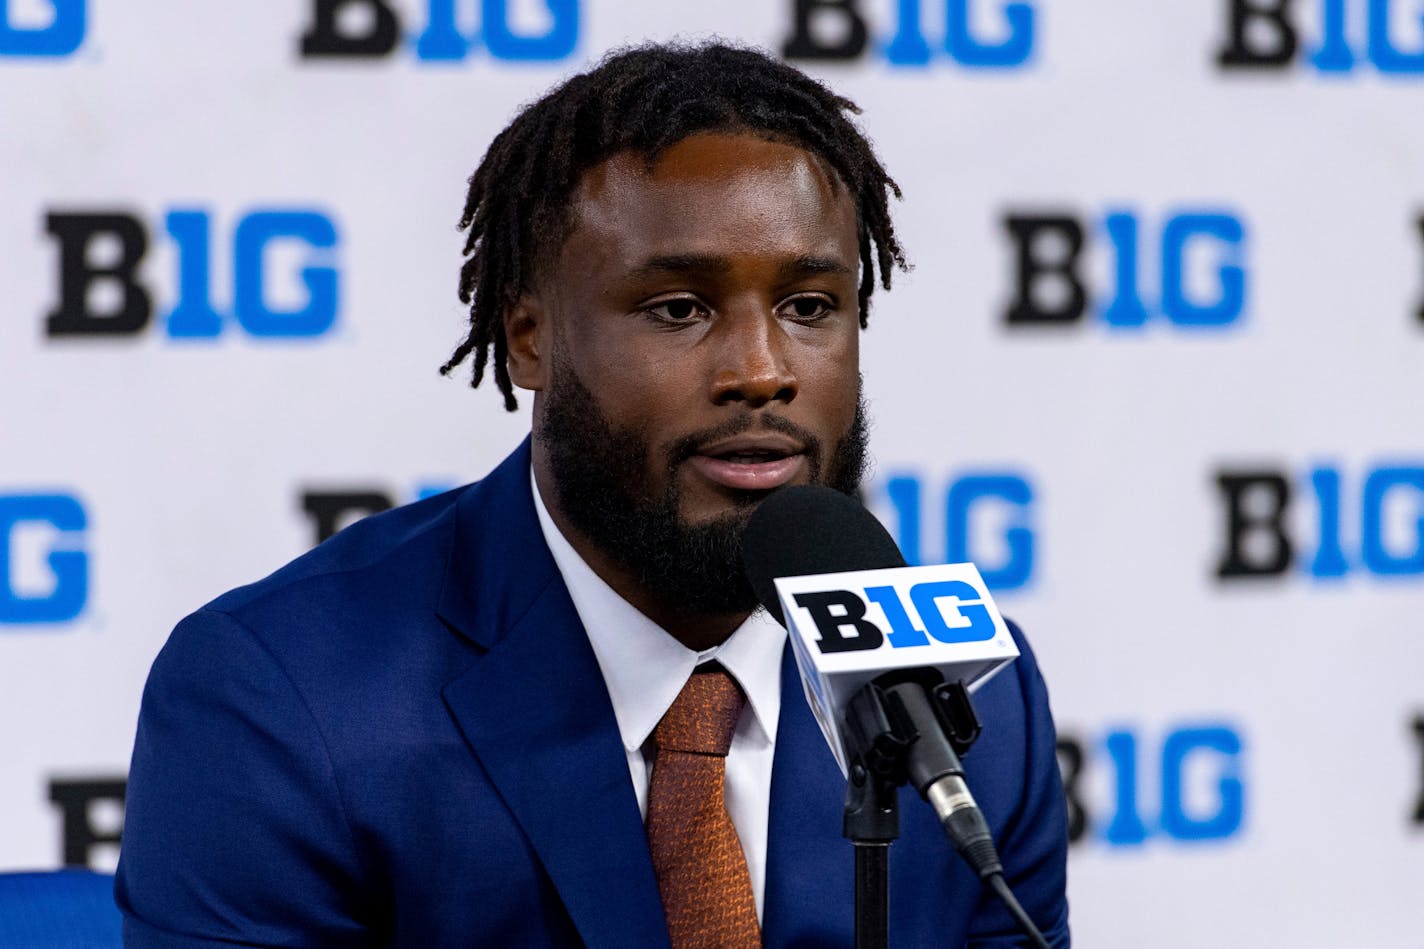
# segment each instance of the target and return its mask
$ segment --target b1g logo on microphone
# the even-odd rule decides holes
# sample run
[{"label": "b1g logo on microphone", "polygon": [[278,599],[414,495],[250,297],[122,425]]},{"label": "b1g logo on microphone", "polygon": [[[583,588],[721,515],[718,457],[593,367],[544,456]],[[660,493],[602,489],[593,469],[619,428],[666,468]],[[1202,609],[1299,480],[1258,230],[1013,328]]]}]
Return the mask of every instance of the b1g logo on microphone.
[{"label": "b1g logo on microphone", "polygon": [[774,581],[794,655],[808,689],[812,710],[844,770],[846,766],[839,714],[859,688],[882,673],[900,668],[935,667],[948,681],[961,680],[972,692],[1019,655],[1017,648],[976,567],[969,563],[906,567],[778,578]]},{"label": "b1g logo on microphone", "polygon": [[[1063,212],[1009,213],[1002,222],[1010,243],[1014,284],[1012,300],[1004,312],[1005,324],[1014,329],[1075,326],[1090,312],[1109,328],[1130,331],[1165,325],[1181,329],[1220,330],[1238,324],[1246,311],[1248,299],[1247,230],[1240,215],[1226,209],[1180,208],[1152,222],[1131,209],[1110,210],[1099,218]],[[1084,274],[1084,259],[1091,235],[1107,256],[1108,285],[1090,289]]]},{"label": "b1g logo on microphone", "polygon": [[854,61],[870,55],[882,56],[888,64],[901,67],[923,67],[943,61],[974,70],[1015,70],[1029,65],[1036,49],[1037,5],[1029,0],[899,0],[880,0],[885,9],[877,21],[890,23],[888,35],[872,38],[862,9],[870,5],[856,0],[789,0],[791,30],[781,49],[785,58],[794,61]]},{"label": "b1g logo on microphone", "polygon": [[0,633],[9,625],[61,624],[78,617],[88,601],[90,565],[85,543],[89,520],[84,505],[70,493],[0,494]]},{"label": "b1g logo on microphone", "polygon": [[[985,594],[969,583],[959,580],[937,580],[913,584],[903,591],[890,584],[853,589],[820,591],[795,594],[792,600],[810,616],[819,635],[817,646],[824,653],[879,649],[887,641],[892,648],[909,648],[930,645],[931,639],[948,644],[977,642],[993,638],[998,631],[984,603]],[[865,617],[870,603],[879,606],[888,622],[888,630]],[[912,620],[907,610],[907,601],[917,618]],[[952,615],[952,621],[946,618],[946,611]]]},{"label": "b1g logo on microphone", "polygon": [[[537,0],[521,3],[514,0],[424,0],[424,18],[410,45],[416,60],[424,62],[459,62],[483,54],[496,61],[555,62],[571,58],[579,43],[581,23],[580,0]],[[311,20],[299,43],[301,58],[380,58],[392,55],[400,44],[403,24],[389,0],[313,0]]]},{"label": "b1g logo on microphone", "polygon": [[1222,71],[1281,71],[1297,64],[1322,74],[1348,74],[1365,68],[1365,62],[1384,75],[1413,77],[1424,75],[1424,21],[1414,0],[1309,0],[1303,4],[1294,0],[1230,0],[1223,8],[1226,14],[1224,38],[1215,58]]},{"label": "b1g logo on microphone", "polygon": [[[948,563],[974,562],[987,586],[1000,593],[1021,589],[1033,581],[1036,559],[1036,493],[1030,476],[1011,469],[961,472],[947,481],[942,493],[925,488],[933,479],[917,473],[894,472],[883,482],[884,496],[889,503],[887,525],[909,565],[940,561]],[[932,539],[942,539],[942,557]]]},{"label": "b1g logo on microphone", "polygon": [[[988,644],[987,656],[1000,656],[1005,646],[1016,654],[1006,626],[974,564],[951,564],[925,567],[911,567],[778,579],[776,584],[785,614],[803,635],[804,644],[823,656],[846,656],[852,666],[858,662],[852,654],[878,650],[898,651],[904,655],[879,657],[897,665],[921,665],[938,661],[946,653],[943,647]],[[954,657],[980,659],[980,649],[970,649]]]},{"label": "b1g logo on microphone", "polygon": [[[1224,542],[1216,561],[1215,576],[1223,582],[1280,577],[1296,568],[1317,579],[1341,578],[1356,572],[1385,578],[1424,579],[1424,461],[1379,464],[1350,472],[1337,465],[1319,465],[1300,472],[1268,467],[1223,468],[1214,477],[1221,505]],[[1298,512],[1294,504],[1302,495],[1306,500]]]},{"label": "b1g logo on microphone", "polygon": [[[161,329],[170,339],[215,339],[234,327],[250,337],[273,339],[308,339],[329,333],[337,321],[341,287],[336,259],[340,236],[331,214],[308,208],[263,208],[247,211],[237,218],[229,238],[214,226],[214,215],[205,209],[179,208],[165,213],[162,228],[171,240],[176,262],[171,285],[175,302],[162,316]],[[47,213],[44,226],[58,246],[57,303],[45,318],[45,334],[51,338],[100,338],[133,337],[147,330],[154,315],[153,293],[139,273],[150,247],[150,229],[139,216],[121,210]],[[210,267],[215,250],[231,250],[230,313],[217,310]]]},{"label": "b1g logo on microphone", "polygon": [[59,58],[73,54],[83,42],[86,34],[86,0],[0,0],[0,57]]}]

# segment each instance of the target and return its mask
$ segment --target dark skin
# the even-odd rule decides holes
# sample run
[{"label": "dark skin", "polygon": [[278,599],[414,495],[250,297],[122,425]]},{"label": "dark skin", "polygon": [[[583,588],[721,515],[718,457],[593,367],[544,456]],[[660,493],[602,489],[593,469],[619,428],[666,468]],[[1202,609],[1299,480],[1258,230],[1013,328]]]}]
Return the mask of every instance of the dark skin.
[{"label": "dark skin", "polygon": [[[834,446],[853,424],[858,390],[857,221],[852,197],[825,164],[804,149],[743,134],[701,132],[668,148],[650,170],[640,155],[621,152],[586,173],[573,200],[573,226],[557,258],[544,268],[536,284],[505,317],[510,375],[516,386],[535,392],[533,414],[536,433],[543,417],[544,390],[554,371],[573,371],[614,426],[639,432],[649,450],[645,482],[636,491],[661,495],[669,477],[678,479],[681,521],[693,525],[734,514],[736,495],[809,480],[812,468],[804,444],[755,426],[748,434],[699,447],[699,454],[667,471],[667,448],[672,442],[749,412],[759,424],[765,415],[778,415],[819,437],[822,470]],[[665,600],[574,528],[558,508],[548,458],[534,440],[533,474],[554,521],[583,559],[613,589],[690,649],[719,645],[746,619],[747,614],[694,615]]]}]

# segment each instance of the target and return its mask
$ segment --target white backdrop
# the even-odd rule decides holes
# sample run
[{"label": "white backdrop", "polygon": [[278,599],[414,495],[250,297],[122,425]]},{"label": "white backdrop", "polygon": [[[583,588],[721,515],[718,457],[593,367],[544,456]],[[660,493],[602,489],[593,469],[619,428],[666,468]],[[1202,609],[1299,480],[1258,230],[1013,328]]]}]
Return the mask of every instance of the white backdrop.
[{"label": "white backdrop", "polygon": [[[868,26],[865,48],[846,60],[797,61],[864,106],[863,123],[907,195],[896,217],[916,269],[877,302],[863,350],[877,464],[871,506],[929,562],[962,550],[999,578],[999,605],[1028,630],[1051,686],[1081,832],[1070,854],[1074,930],[1081,946],[1424,947],[1416,905],[1424,874],[1424,634],[1424,316],[1424,4],[1411,0],[1258,3],[1282,13],[1248,17],[1244,46],[1274,65],[1222,66],[1234,4],[969,0],[697,3],[660,0],[458,0],[458,26],[477,41],[463,61],[426,61],[419,38],[452,0],[389,0],[400,34],[380,56],[302,56],[322,4],[11,0],[0,4],[0,757],[0,868],[56,866],[69,858],[112,868],[122,811],[112,797],[124,776],[146,670],[176,619],[221,591],[265,574],[316,540],[303,493],[379,493],[395,503],[482,475],[524,435],[527,417],[434,372],[463,331],[456,287],[464,180],[516,107],[621,42],[716,34],[780,51],[796,32],[796,7],[815,8],[810,42],[843,47],[853,9]],[[152,296],[152,316],[140,327],[95,315],[78,335],[46,331],[65,298],[61,230],[115,212],[139,222],[148,246],[129,281]],[[1008,218],[1067,215],[1084,238],[1075,272],[1088,297],[1082,317],[1050,324],[1006,321],[1020,290],[1019,254]],[[1219,476],[1272,475],[1242,496],[1244,576],[1220,578],[1231,508]],[[380,48],[378,4],[339,2],[336,32]],[[107,278],[70,300],[72,312],[112,313],[125,298],[124,281]],[[1125,310],[1124,250],[1135,245],[1142,326],[1112,325]],[[1063,312],[1070,282],[1050,276],[1030,281],[1038,309]],[[180,283],[188,320],[210,300],[209,337],[175,338]],[[917,11],[931,62],[894,63],[915,36],[902,18]],[[122,239],[95,239],[87,267],[121,264]],[[1234,278],[1243,298],[1187,326]],[[1033,246],[1046,268],[1068,249],[1061,232]]]}]

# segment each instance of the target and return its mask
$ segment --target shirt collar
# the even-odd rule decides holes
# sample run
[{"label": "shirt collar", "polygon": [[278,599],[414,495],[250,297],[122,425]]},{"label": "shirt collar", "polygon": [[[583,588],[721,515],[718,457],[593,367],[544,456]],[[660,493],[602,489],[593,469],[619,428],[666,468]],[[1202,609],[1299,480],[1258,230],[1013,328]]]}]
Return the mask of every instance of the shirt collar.
[{"label": "shirt collar", "polygon": [[760,607],[720,645],[700,653],[687,648],[628,602],[602,580],[572,547],[553,521],[542,499],[531,468],[531,486],[542,533],[562,576],[591,643],[608,690],[623,743],[629,752],[641,749],[698,664],[715,660],[722,665],[742,687],[764,739],[774,741],[779,719],[781,691],[780,671],[786,631]]}]

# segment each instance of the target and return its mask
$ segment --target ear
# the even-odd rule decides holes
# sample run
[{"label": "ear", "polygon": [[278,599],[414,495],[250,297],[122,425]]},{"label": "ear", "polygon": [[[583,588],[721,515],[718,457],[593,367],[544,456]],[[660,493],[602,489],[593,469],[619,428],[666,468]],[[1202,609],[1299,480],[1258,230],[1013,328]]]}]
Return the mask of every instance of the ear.
[{"label": "ear", "polygon": [[530,293],[522,294],[517,304],[505,311],[503,321],[507,344],[507,364],[511,381],[520,388],[533,391],[543,390],[547,384],[550,326],[549,319],[538,297]]}]

